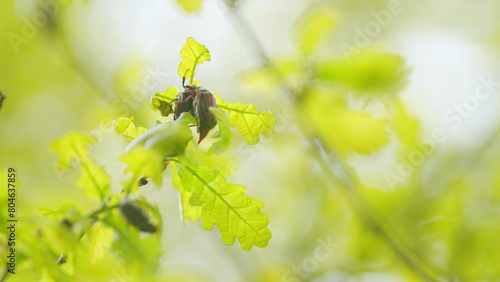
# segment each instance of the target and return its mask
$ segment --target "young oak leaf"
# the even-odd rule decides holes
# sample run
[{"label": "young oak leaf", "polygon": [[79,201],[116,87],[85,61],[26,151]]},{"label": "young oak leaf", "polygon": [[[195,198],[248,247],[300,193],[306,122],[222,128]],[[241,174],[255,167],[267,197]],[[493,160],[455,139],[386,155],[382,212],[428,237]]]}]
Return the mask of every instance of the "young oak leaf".
[{"label": "young oak leaf", "polygon": [[159,111],[161,115],[162,116],[166,117],[173,113],[173,106],[171,102],[176,98],[179,92],[178,88],[174,86],[168,88],[165,92],[157,92],[151,99],[150,104],[152,109],[156,111]]},{"label": "young oak leaf", "polygon": [[395,99],[394,106],[391,123],[393,131],[407,149],[411,149],[415,146],[415,142],[418,138],[419,129],[419,125],[418,120],[409,113],[403,103],[399,99]]},{"label": "young oak leaf", "polygon": [[219,139],[215,142],[214,142],[208,150],[208,154],[218,154],[224,152],[228,147],[230,143],[232,135],[230,127],[229,121],[225,114],[221,109],[215,108],[211,108],[210,111],[215,114],[217,118],[218,130],[216,134],[211,137]]},{"label": "young oak leaf", "polygon": [[124,136],[132,140],[136,138],[140,135],[147,131],[147,129],[143,127],[136,127],[134,123],[133,122],[134,117],[126,118],[128,117],[121,117],[114,121],[114,125],[115,131],[116,133]]},{"label": "young oak leaf", "polygon": [[186,74],[189,70],[190,83],[193,83],[193,79],[195,74],[195,70],[197,65],[207,61],[211,60],[210,52],[205,46],[195,41],[192,37],[186,38],[186,42],[180,52],[180,57],[183,59],[180,63],[178,69],[178,73],[182,79]]},{"label": "young oak leaf", "polygon": [[138,137],[127,146],[126,151],[128,151],[142,144],[148,149],[152,149],[158,152],[163,157],[177,156],[183,153],[188,143],[192,137],[192,133],[187,124],[196,122],[193,116],[187,113],[183,113],[177,120],[170,122],[165,122],[157,125]]},{"label": "young oak leaf", "polygon": [[120,157],[120,161],[128,164],[128,165],[124,172],[131,172],[132,176],[129,180],[123,183],[124,191],[129,192],[136,192],[139,187],[139,180],[145,177],[151,178],[156,185],[161,185],[162,179],[164,156],[157,153],[157,151],[152,150],[141,147],[136,147]]},{"label": "young oak leaf", "polygon": [[97,199],[102,201],[106,196],[110,194],[111,190],[111,180],[104,167],[96,165],[92,161],[88,160],[81,160],[81,173],[79,178],[77,184],[82,190],[86,196],[91,199]]},{"label": "young oak leaf", "polygon": [[98,220],[91,228],[87,234],[85,234],[90,242],[90,262],[93,264],[98,260],[104,257],[105,253],[112,246],[114,233],[113,229],[107,226]]},{"label": "young oak leaf", "polygon": [[77,132],[71,132],[63,137],[52,142],[50,147],[52,151],[59,155],[59,159],[57,163],[57,169],[68,169],[72,168],[71,162],[73,159],[76,160],[81,161],[88,158],[89,151],[88,146],[93,144],[97,144],[97,140],[92,136]]},{"label": "young oak leaf", "polygon": [[267,227],[269,220],[265,214],[260,211],[264,206],[263,202],[244,194],[246,188],[244,186],[225,182],[225,178],[215,169],[210,169],[206,166],[194,166],[186,163],[179,166],[179,174],[181,181],[182,187],[177,187],[192,193],[189,203],[193,206],[202,206],[201,219],[201,224],[204,229],[211,230],[217,224],[223,242],[228,245],[234,244],[236,237],[240,243],[240,247],[244,250],[250,250],[253,245],[260,247],[266,247],[272,236],[271,232]]},{"label": "young oak leaf", "polygon": [[202,8],[203,0],[177,0],[177,3],[187,12],[194,12],[198,11]]},{"label": "young oak leaf", "polygon": [[51,149],[59,155],[60,157],[57,164],[58,169],[66,168],[67,169],[72,168],[71,162],[74,158],[81,166],[81,172],[77,184],[88,198],[102,200],[110,193],[110,186],[111,180],[104,167],[96,165],[89,157],[89,151],[88,146],[92,144],[96,144],[97,140],[91,136],[82,133],[72,132],[61,138],[52,142]]},{"label": "young oak leaf", "polygon": [[296,31],[297,42],[302,52],[307,55],[311,54],[315,49],[325,42],[336,29],[338,24],[338,16],[336,11],[328,7],[321,6],[314,12],[309,14],[297,25],[298,27]]},{"label": "young oak leaf", "polygon": [[175,99],[180,91],[176,86],[171,86],[164,91],[166,92],[158,92],[153,96],[156,97],[158,97],[157,98],[167,102],[170,102]]},{"label": "young oak leaf", "polygon": [[194,206],[189,203],[189,199],[191,198],[192,193],[183,188],[181,180],[179,176],[179,171],[177,167],[178,165],[174,162],[172,162],[171,165],[172,185],[178,189],[181,200],[179,207],[181,211],[181,220],[184,227],[187,219],[188,219],[192,222],[194,222],[201,216],[202,208],[201,206]]},{"label": "young oak leaf", "polygon": [[124,183],[124,190],[128,192],[134,192],[138,190],[140,180],[145,177],[152,179],[155,184],[160,185],[162,180],[162,176],[164,159],[168,157],[172,157],[183,154],[188,143],[192,137],[192,133],[188,126],[189,123],[195,123],[194,119],[189,113],[184,113],[175,121],[161,123],[150,129],[145,133],[133,140],[126,148],[126,153],[119,159],[128,164],[126,171],[132,172],[132,176],[130,180]]},{"label": "young oak leaf", "polygon": [[305,102],[304,107],[312,127],[324,142],[337,149],[344,154],[354,151],[359,154],[368,155],[378,150],[389,142],[389,135],[386,130],[389,121],[382,119],[376,119],[368,114],[349,110],[342,105],[333,97],[329,95],[315,94],[307,98]]},{"label": "young oak leaf", "polygon": [[382,96],[388,94],[394,94],[404,86],[405,82],[404,78],[406,74],[404,60],[399,56],[391,54],[382,54],[369,50],[365,50],[360,53],[347,58],[338,59],[325,61],[319,64],[316,71],[319,78],[356,91],[352,93],[360,95],[368,93],[375,95]]},{"label": "young oak leaf", "polygon": [[125,260],[127,267],[127,271],[136,275],[140,275],[144,281],[150,281],[154,280],[152,276],[157,272],[159,265],[159,258],[163,253],[161,243],[161,236],[158,234],[146,237],[141,236],[141,232],[137,229],[131,226],[117,209],[114,209],[107,213],[106,213],[102,220],[105,224],[115,230],[115,237],[113,242],[112,249],[115,253]]},{"label": "young oak leaf", "polygon": [[274,115],[268,112],[258,112],[252,104],[235,103],[229,104],[221,98],[217,98],[217,106],[224,111],[228,112],[230,125],[237,127],[238,131],[246,143],[250,145],[254,145],[258,143],[260,133],[266,137],[272,136],[274,132],[274,127],[277,121]]}]

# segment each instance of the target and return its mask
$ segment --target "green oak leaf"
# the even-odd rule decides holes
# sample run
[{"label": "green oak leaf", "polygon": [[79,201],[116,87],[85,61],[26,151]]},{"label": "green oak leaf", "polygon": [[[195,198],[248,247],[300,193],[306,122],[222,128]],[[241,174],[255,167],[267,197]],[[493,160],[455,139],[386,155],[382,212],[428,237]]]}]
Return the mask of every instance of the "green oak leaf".
[{"label": "green oak leaf", "polygon": [[202,8],[203,0],[177,0],[177,3],[187,12],[194,12],[198,11]]},{"label": "green oak leaf", "polygon": [[90,229],[85,236],[87,236],[90,243],[90,262],[93,264],[98,260],[104,257],[107,250],[112,246],[114,233],[113,229],[107,226],[98,220]]},{"label": "green oak leaf", "polygon": [[172,86],[163,92],[158,92],[153,96],[161,100],[168,102],[170,102],[175,99],[180,91],[176,86]]},{"label": "green oak leaf", "polygon": [[163,249],[161,243],[161,238],[158,234],[146,237],[142,236],[140,231],[128,223],[123,217],[118,209],[114,209],[107,213],[106,213],[102,220],[105,224],[115,230],[115,239],[113,242],[112,248],[115,253],[125,260],[128,268],[127,271],[134,275],[139,276],[145,281],[154,281],[153,277],[159,267],[159,258],[163,253]]},{"label": "green oak leaf", "polygon": [[277,121],[274,115],[268,112],[258,112],[253,104],[249,104],[235,103],[229,104],[222,99],[218,98],[217,103],[218,107],[224,111],[228,112],[230,125],[237,127],[238,131],[246,143],[250,145],[254,145],[258,143],[261,134],[267,137],[271,137],[274,133],[274,127]]},{"label": "green oak leaf", "polygon": [[390,136],[387,131],[388,124],[388,120],[376,118],[369,114],[348,109],[346,105],[338,101],[337,98],[329,93],[316,93],[309,96],[304,102],[303,106],[309,122],[309,126],[317,132],[318,136],[327,144],[337,149],[340,154],[348,154],[354,152],[364,155],[369,155],[379,150],[390,142]]},{"label": "green oak leaf", "polygon": [[110,194],[111,190],[111,180],[104,167],[96,165],[92,161],[88,160],[81,160],[81,173],[79,178],[76,184],[82,189],[84,193],[88,198],[93,199],[104,200],[106,196]]},{"label": "green oak leaf", "polygon": [[205,46],[195,41],[192,37],[186,38],[186,42],[180,52],[180,56],[182,60],[179,65],[178,69],[178,73],[182,79],[186,74],[190,79],[190,83],[193,83],[195,72],[197,65],[207,61],[211,60],[210,52]]},{"label": "green oak leaf", "polygon": [[222,110],[217,108],[210,108],[210,111],[215,114],[217,118],[218,130],[216,134],[211,137],[219,139],[212,144],[208,150],[208,154],[218,154],[224,152],[228,147],[230,143],[232,135],[228,118]]},{"label": "green oak leaf", "polygon": [[180,207],[181,211],[181,220],[184,227],[187,219],[188,219],[192,222],[196,221],[201,216],[202,208],[201,206],[194,206],[189,203],[189,200],[192,194],[192,193],[183,188],[181,180],[179,176],[178,166],[174,161],[171,164],[172,173],[171,171],[172,179],[172,185],[178,189],[181,199]]},{"label": "green oak leaf", "polygon": [[124,136],[132,140],[136,138],[140,135],[147,131],[147,129],[143,127],[136,127],[134,123],[133,122],[134,117],[126,118],[128,117],[121,117],[117,119],[114,123],[115,132]]},{"label": "green oak leaf", "polygon": [[136,192],[139,187],[139,182],[141,178],[151,178],[156,185],[161,185],[162,179],[162,173],[164,169],[163,165],[164,161],[164,157],[155,151],[141,147],[137,147],[120,157],[120,161],[128,164],[124,173],[131,172],[132,176],[130,179],[123,184],[125,192]]},{"label": "green oak leaf", "polygon": [[88,198],[102,200],[110,193],[111,178],[106,172],[104,167],[96,165],[89,157],[89,145],[97,143],[97,140],[92,136],[76,132],[72,132],[61,138],[52,142],[51,149],[59,155],[59,159],[57,165],[57,169],[68,169],[72,168],[71,161],[76,160],[81,166],[81,172],[77,183]]},{"label": "green oak leaf", "polygon": [[316,8],[316,11],[307,15],[297,26],[298,26],[296,34],[297,36],[297,42],[302,52],[307,55],[311,54],[317,47],[326,41],[325,39],[330,37],[336,29],[338,22],[338,16],[336,11],[330,8],[321,6]]},{"label": "green oak leaf", "polygon": [[178,171],[182,186],[176,188],[185,190],[192,193],[189,202],[190,206],[202,206],[201,217],[201,224],[204,229],[211,230],[217,224],[223,242],[228,245],[234,244],[236,237],[240,243],[240,247],[244,250],[250,250],[254,245],[258,247],[266,247],[272,236],[271,232],[267,227],[269,220],[265,214],[260,211],[265,205],[260,201],[244,194],[246,188],[241,185],[227,183],[224,176],[216,169],[210,169],[205,165],[195,166],[187,162],[180,165]]},{"label": "green oak leaf", "polygon": [[73,159],[80,161],[88,158],[89,151],[88,146],[93,144],[97,144],[97,140],[92,136],[77,132],[71,132],[63,137],[52,142],[50,147],[52,151],[59,155],[59,159],[57,163],[57,168],[61,169],[65,168],[68,169],[72,168],[71,162]]},{"label": "green oak leaf", "polygon": [[151,99],[150,104],[152,109],[156,111],[159,111],[161,115],[162,116],[166,117],[173,113],[173,105],[172,101],[176,98],[179,92],[178,88],[174,86],[168,88],[165,92],[157,92]]},{"label": "green oak leaf", "polygon": [[152,149],[156,151],[164,157],[176,156],[184,153],[184,151],[188,143],[192,138],[192,133],[188,125],[190,123],[196,123],[196,122],[193,116],[187,113],[183,113],[177,120],[159,124],[148,130],[148,131],[137,138],[126,147],[127,152],[143,143],[145,148]]},{"label": "green oak leaf", "polygon": [[394,95],[404,86],[405,82],[404,78],[406,74],[404,60],[400,56],[389,54],[379,54],[369,50],[365,50],[360,53],[347,58],[328,60],[318,65],[317,70],[318,78],[342,86],[355,90],[354,94],[363,94],[368,93],[375,95],[382,96],[388,94]]}]

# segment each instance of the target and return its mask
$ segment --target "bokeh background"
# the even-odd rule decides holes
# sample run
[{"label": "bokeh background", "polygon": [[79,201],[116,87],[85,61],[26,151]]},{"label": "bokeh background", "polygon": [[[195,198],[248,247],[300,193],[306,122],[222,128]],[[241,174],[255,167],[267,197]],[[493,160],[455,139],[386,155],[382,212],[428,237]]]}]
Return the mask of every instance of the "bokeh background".
[{"label": "bokeh background", "polygon": [[[178,194],[167,179],[161,188],[149,183],[140,192],[160,207],[165,230],[162,239],[164,253],[158,276],[170,281],[410,281],[419,279],[351,210],[348,198],[323,175],[318,163],[307,151],[307,142],[297,125],[295,106],[283,93],[280,85],[259,77],[260,62],[247,38],[238,27],[231,10],[223,1],[205,0],[201,11],[187,12],[174,0],[135,1],[131,0],[16,1],[6,0],[0,3],[0,91],[7,96],[0,111],[0,168],[15,167],[19,174],[19,215],[27,224],[19,224],[19,232],[34,232],[40,208],[57,206],[64,201],[75,202],[84,209],[95,209],[95,203],[84,198],[75,184],[77,173],[56,171],[55,165],[57,157],[50,149],[51,142],[71,131],[83,131],[96,137],[100,143],[92,149],[92,156],[113,178],[115,192],[120,190],[124,166],[116,161],[128,142],[114,132],[111,122],[120,116],[134,116],[137,123],[151,126],[159,116],[148,105],[152,95],[173,85],[181,88],[181,79],[177,74],[179,52],[187,37],[192,37],[210,49],[212,61],[198,66],[196,79],[229,102],[253,103],[260,111],[270,110],[279,119],[274,134],[253,147],[234,137],[230,150],[224,155],[233,168],[231,182],[246,185],[248,194],[263,201],[273,235],[268,247],[242,251],[237,245],[225,246],[217,231],[205,231],[196,223],[181,224],[178,205]],[[372,48],[401,56],[407,68],[404,86],[390,95],[397,95],[413,121],[402,126],[414,128],[418,140],[429,139],[437,128],[446,133],[446,141],[437,144],[410,176],[392,186],[388,181],[386,172],[397,172],[405,158],[398,155],[397,138],[370,156],[353,154],[347,160],[359,179],[368,200],[411,248],[437,268],[443,281],[495,281],[500,278],[498,247],[500,232],[498,157],[498,115],[500,83],[500,2],[492,0],[419,1],[401,0],[283,1],[239,1],[241,13],[271,59],[297,56],[297,33],[304,19],[319,10],[331,11],[337,21],[334,34],[324,39],[326,47],[315,54],[316,59],[345,58],[347,45],[352,49]],[[491,81],[492,95],[476,104],[470,98],[484,80]],[[380,20],[376,20],[392,7],[400,11]],[[378,114],[381,103],[368,109]],[[459,106],[469,109],[457,116]],[[12,276],[10,281],[21,281],[21,276]],[[120,273],[119,265],[110,271]]]}]

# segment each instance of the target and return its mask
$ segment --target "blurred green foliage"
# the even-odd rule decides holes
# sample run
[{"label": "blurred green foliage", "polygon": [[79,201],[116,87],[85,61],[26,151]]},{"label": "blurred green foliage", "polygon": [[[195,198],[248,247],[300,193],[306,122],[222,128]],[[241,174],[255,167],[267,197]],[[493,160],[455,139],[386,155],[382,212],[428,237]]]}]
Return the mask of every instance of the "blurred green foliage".
[{"label": "blurred green foliage", "polygon": [[[173,86],[164,92],[150,93],[152,110],[131,100],[130,89],[141,77],[142,61],[131,58],[112,79],[112,100],[102,103],[105,91],[76,63],[64,32],[64,9],[74,4],[59,7],[58,14],[49,14],[46,26],[31,28],[16,14],[13,0],[1,3],[0,48],[0,89],[5,95],[0,112],[0,181],[7,184],[7,168],[13,166],[20,171],[18,182],[17,274],[7,276],[7,281],[215,281],[238,277],[243,281],[496,281],[500,276],[497,238],[500,234],[498,156],[498,128],[485,143],[468,151],[457,150],[448,155],[439,153],[437,144],[424,144],[421,121],[413,115],[399,95],[408,82],[409,67],[403,57],[372,46],[357,49],[348,56],[334,52],[337,33],[349,15],[346,11],[386,8],[387,1],[371,1],[316,1],[304,12],[293,34],[294,52],[269,58],[264,66],[249,70],[243,78],[243,82],[274,98],[273,111],[287,105],[293,109],[293,121],[283,125],[282,119],[268,112],[259,112],[252,104],[228,103],[215,93],[219,107],[212,110],[218,121],[216,132],[200,147],[195,147],[188,124],[196,122],[187,113],[173,123],[166,117],[179,90]],[[174,225],[165,226],[165,215],[140,186],[145,177],[162,189],[178,188],[181,222],[187,227],[199,220],[203,229],[210,230],[217,225],[224,244],[233,244],[237,238],[241,248],[267,247],[246,252],[209,240],[214,252],[205,257],[190,241],[165,244],[166,238],[179,231]],[[245,195],[245,186],[227,182],[237,153],[254,155],[257,149],[275,156],[258,162],[256,182],[262,187],[248,187],[249,193],[262,200]],[[119,139],[115,139],[126,178],[106,169],[119,155],[95,153],[101,146],[100,135],[82,131],[94,128],[102,135],[103,121],[130,143],[127,151]],[[180,78],[187,74],[192,84],[197,64],[211,59],[206,47],[189,38],[186,44],[178,71]],[[382,183],[361,178],[363,165],[374,164],[384,167],[387,157],[396,164],[396,171],[380,170],[386,181]],[[0,263],[6,264],[8,233],[0,232]],[[203,1],[176,1],[187,12],[201,11]],[[181,245],[188,261],[170,256],[175,244]],[[203,257],[212,271],[195,263],[195,257]],[[9,201],[2,195],[0,206],[6,207]],[[0,221],[7,222],[6,212],[1,212]],[[231,127],[236,127],[240,137],[234,136]],[[273,128],[281,125],[286,129],[274,132]],[[217,262],[235,263],[232,268]],[[318,141],[323,151],[313,149]]]}]

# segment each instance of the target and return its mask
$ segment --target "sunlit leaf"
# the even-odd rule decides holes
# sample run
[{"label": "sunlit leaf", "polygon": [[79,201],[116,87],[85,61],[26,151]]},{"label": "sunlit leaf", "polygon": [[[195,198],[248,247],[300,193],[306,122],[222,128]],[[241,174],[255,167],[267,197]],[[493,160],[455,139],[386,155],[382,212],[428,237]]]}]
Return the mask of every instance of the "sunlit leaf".
[{"label": "sunlit leaf", "polygon": [[81,214],[80,208],[74,203],[69,202],[65,202],[60,204],[57,208],[48,208],[46,207],[42,208],[38,211],[40,214],[54,219],[60,221],[66,218],[77,217],[79,217]]},{"label": "sunlit leaf", "polygon": [[224,100],[219,98],[217,102],[218,107],[224,111],[228,112],[230,125],[237,127],[239,133],[247,144],[253,145],[258,143],[261,134],[267,137],[274,135],[274,127],[276,123],[276,118],[272,113],[266,112],[258,112],[255,107],[251,104],[234,103],[230,104],[226,103]]},{"label": "sunlit leaf", "polygon": [[348,109],[337,101],[333,96],[319,94],[315,94],[308,98],[304,105],[310,125],[326,143],[343,153],[354,151],[360,154],[368,155],[374,151],[376,151],[389,142],[389,136],[385,129],[389,121],[382,119],[376,119],[372,116],[368,114],[354,111]]},{"label": "sunlit leaf", "polygon": [[151,178],[157,186],[161,185],[162,179],[162,173],[164,169],[163,165],[165,157],[152,150],[139,147],[137,147],[120,157],[120,161],[128,164],[125,173],[130,172],[132,176],[124,185],[124,190],[128,192],[136,192],[139,186],[139,182],[141,178]]},{"label": "sunlit leaf", "polygon": [[265,67],[256,68],[248,70],[243,73],[243,82],[255,89],[254,94],[259,95],[267,96],[279,93],[278,88],[284,83],[290,87],[301,86],[307,78],[304,73],[306,69],[301,60],[297,60],[297,55],[293,54],[272,59],[269,64]]},{"label": "sunlit leaf", "polygon": [[177,2],[185,11],[190,12],[194,12],[199,10],[202,8],[203,0],[177,0]]},{"label": "sunlit leaf", "polygon": [[388,54],[380,54],[369,51],[365,51],[361,53],[348,58],[330,60],[320,63],[317,70],[317,74],[320,79],[356,90],[361,94],[367,93],[376,95],[395,94],[404,86],[405,67],[404,61],[400,56]]},{"label": "sunlit leaf", "polygon": [[197,219],[201,217],[202,207],[200,206],[194,206],[189,203],[189,200],[193,192],[190,192],[182,186],[181,180],[179,176],[179,172],[176,163],[171,163],[172,185],[178,189],[180,198],[181,198],[181,202],[179,203],[179,207],[181,211],[181,220],[184,227],[185,225],[186,218],[193,222],[197,220]]},{"label": "sunlit leaf", "polygon": [[405,107],[399,99],[397,99],[394,104],[394,111],[393,116],[392,127],[394,131],[405,147],[410,148],[415,145],[415,141],[418,137],[419,124],[416,118],[410,115]]},{"label": "sunlit leaf", "polygon": [[153,110],[160,111],[161,116],[167,117],[168,116],[173,113],[173,106],[172,101],[176,98],[179,91],[177,87],[173,86],[168,88],[165,92],[157,92],[151,99],[151,100],[150,104]]},{"label": "sunlit leaf", "polygon": [[167,117],[168,116],[173,113],[173,109],[172,104],[156,97],[152,97],[151,100],[151,105],[154,110],[160,111],[161,116]]},{"label": "sunlit leaf", "polygon": [[175,99],[180,91],[176,86],[171,86],[163,92],[158,92],[153,96],[155,97],[162,100],[166,102],[170,102]]},{"label": "sunlit leaf", "polygon": [[229,245],[233,244],[236,238],[240,243],[240,247],[245,250],[250,250],[253,245],[260,247],[266,247],[271,237],[271,233],[267,227],[269,220],[266,215],[259,211],[265,206],[262,202],[244,194],[245,190],[244,186],[235,184],[227,183],[224,177],[215,169],[209,169],[205,166],[196,166],[186,163],[179,166],[179,173],[183,189],[192,192],[190,200],[191,205],[202,207],[201,222],[202,227],[207,230],[212,230],[215,224],[218,226],[223,242]]},{"label": "sunlit leaf", "polygon": [[192,133],[188,125],[190,123],[196,123],[196,122],[193,116],[187,113],[183,113],[178,119],[174,121],[161,123],[153,127],[130,143],[127,147],[127,152],[143,143],[144,148],[156,150],[155,151],[164,158],[179,155],[183,153],[188,143],[192,138]]},{"label": "sunlit leaf", "polygon": [[316,7],[317,10],[307,15],[303,20],[298,23],[298,27],[296,33],[298,44],[302,52],[307,55],[313,51],[335,31],[338,23],[338,17],[337,12],[327,7]]},{"label": "sunlit leaf", "polygon": [[114,123],[115,132],[118,134],[122,134],[128,127],[129,129],[130,123],[131,125],[134,118],[135,117],[126,118],[128,117],[119,117]]},{"label": "sunlit leaf", "polygon": [[116,94],[119,97],[126,99],[130,97],[131,89],[134,85],[138,85],[142,79],[142,72],[146,65],[141,59],[136,58],[132,58],[125,61],[120,67],[113,78],[113,87]]},{"label": "sunlit leaf", "polygon": [[141,232],[128,224],[118,210],[114,209],[103,218],[104,223],[115,230],[116,236],[112,248],[115,253],[124,259],[130,273],[141,276],[141,278],[151,281],[159,266],[159,257],[163,254],[160,237],[155,235],[144,238],[141,238]]},{"label": "sunlit leaf", "polygon": [[216,134],[211,137],[219,139],[215,142],[214,142],[208,150],[208,154],[218,154],[225,151],[228,147],[230,143],[232,135],[230,126],[229,121],[224,112],[217,108],[210,108],[211,112],[215,114],[217,118],[218,130]]},{"label": "sunlit leaf", "polygon": [[88,146],[92,144],[96,144],[97,140],[92,136],[77,132],[72,132],[59,139],[56,140],[51,143],[51,149],[59,155],[59,159],[57,163],[57,169],[67,168],[71,168],[71,162],[73,159],[78,160],[83,160],[87,158],[89,153]]},{"label": "sunlit leaf", "polygon": [[109,176],[103,167],[95,165],[94,163],[88,160],[82,160],[81,165],[81,174],[76,184],[81,187],[86,196],[91,199],[95,199],[102,200],[109,194],[111,190],[110,186],[111,180]]},{"label": "sunlit leaf", "polygon": [[96,222],[92,227],[88,233],[90,244],[90,259],[91,263],[95,263],[95,262],[103,257],[106,252],[110,249],[113,242],[113,236],[114,234],[113,229],[105,225],[100,222]]},{"label": "sunlit leaf", "polygon": [[115,132],[124,136],[132,140],[136,138],[140,135],[147,131],[147,129],[143,127],[136,127],[134,123],[133,122],[134,117],[126,118],[128,117],[121,117],[117,119],[114,123]]},{"label": "sunlit leaf", "polygon": [[210,52],[207,48],[194,40],[194,39],[190,37],[186,39],[186,42],[180,52],[180,56],[182,59],[181,63],[179,64],[178,73],[182,79],[186,74],[190,79],[190,83],[192,83],[195,74],[195,70],[197,65],[207,61],[211,60]]},{"label": "sunlit leaf", "polygon": [[55,252],[59,254],[67,254],[73,251],[75,246],[78,242],[77,236],[66,226],[62,224],[58,223],[53,223],[48,225],[41,227],[39,231],[44,237],[45,241],[49,243],[49,247]]}]

